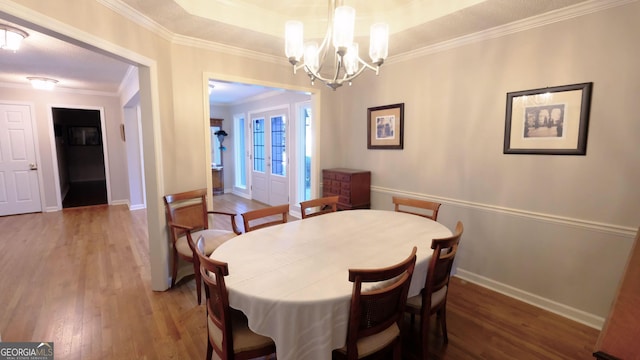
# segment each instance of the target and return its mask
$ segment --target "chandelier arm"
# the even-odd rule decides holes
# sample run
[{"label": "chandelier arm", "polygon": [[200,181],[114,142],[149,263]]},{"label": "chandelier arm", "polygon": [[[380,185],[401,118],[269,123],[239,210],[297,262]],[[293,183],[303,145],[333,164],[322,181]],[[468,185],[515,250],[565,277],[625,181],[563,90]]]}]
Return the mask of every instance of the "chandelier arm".
[{"label": "chandelier arm", "polygon": [[319,73],[320,72],[312,72],[309,68],[305,66],[305,69],[312,82],[313,85],[313,83],[316,79],[320,81],[334,90],[338,87],[342,86],[343,80],[344,79],[338,79],[336,78],[332,79],[326,78]]},{"label": "chandelier arm", "polygon": [[363,65],[363,67],[362,69],[366,68],[365,67],[371,70],[376,72],[376,75],[378,75],[379,71],[379,65],[375,66],[375,67],[371,65],[363,60],[358,55],[358,59],[359,63]]},{"label": "chandelier arm", "polygon": [[332,79],[327,78],[323,76],[318,72],[312,72],[308,67],[304,66],[305,70],[313,82],[316,79],[321,81],[326,85],[334,89],[342,85],[346,81],[351,81],[360,75],[367,69],[374,71],[378,76],[379,67],[374,67],[368,64],[361,59],[358,61],[365,66],[360,67],[358,71],[352,75],[344,74],[342,78],[338,79],[339,74],[337,72],[335,77]]},{"label": "chandelier arm", "polygon": [[[336,55],[336,57],[334,61],[336,62],[334,78],[333,76],[333,82],[336,82],[340,74],[340,70],[342,69],[343,65],[343,60],[342,56]],[[346,75],[346,70],[345,73]]]},{"label": "chandelier arm", "polygon": [[342,82],[347,81],[351,81],[357,77],[367,68],[372,69],[375,71],[376,70],[367,64],[366,65],[365,63],[366,67],[361,67],[357,72],[352,75],[345,74],[345,75],[341,80]]},{"label": "chandelier arm", "polygon": [[305,66],[305,70],[307,71],[307,75],[312,78],[312,82],[315,79],[317,79],[321,81],[326,84],[332,83],[336,82],[336,80],[323,77],[320,73],[313,72],[308,69],[309,68]]},{"label": "chandelier arm", "polygon": [[296,65],[293,65],[293,73],[296,74],[297,74],[297,70],[302,69],[300,68],[305,68],[305,64],[304,63],[300,63]]},{"label": "chandelier arm", "polygon": [[303,66],[302,66],[304,69],[306,74],[310,77],[312,81],[316,78],[317,78],[316,73],[312,72],[308,66],[303,64]]},{"label": "chandelier arm", "polygon": [[336,5],[335,4],[335,0],[332,0],[329,2],[327,19],[328,19],[327,28],[324,38],[319,48],[318,48],[320,63],[324,63],[325,58],[329,48],[329,45],[333,36],[333,13],[335,10]]}]

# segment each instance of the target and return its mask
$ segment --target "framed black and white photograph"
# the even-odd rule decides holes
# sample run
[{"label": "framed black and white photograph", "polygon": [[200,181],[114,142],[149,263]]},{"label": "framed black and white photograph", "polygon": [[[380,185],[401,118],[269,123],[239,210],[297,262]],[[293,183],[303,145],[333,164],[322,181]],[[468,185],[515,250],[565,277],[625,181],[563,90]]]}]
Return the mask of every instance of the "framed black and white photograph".
[{"label": "framed black and white photograph", "polygon": [[367,132],[368,138],[367,145],[368,149],[403,149],[404,104],[404,103],[368,108],[367,113]]},{"label": "framed black and white photograph", "polygon": [[507,93],[504,142],[504,154],[586,155],[587,136],[592,83],[577,84],[537,89],[513,92]]}]

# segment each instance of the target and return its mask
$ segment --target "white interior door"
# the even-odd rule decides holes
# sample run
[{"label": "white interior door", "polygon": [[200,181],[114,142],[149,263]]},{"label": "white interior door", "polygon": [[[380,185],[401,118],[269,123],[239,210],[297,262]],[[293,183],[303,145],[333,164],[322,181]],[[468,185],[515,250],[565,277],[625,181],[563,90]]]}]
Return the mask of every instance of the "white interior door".
[{"label": "white interior door", "polygon": [[251,114],[252,154],[252,199],[271,205],[287,204],[289,197],[288,193],[289,185],[288,175],[287,132],[286,109],[280,109]]},{"label": "white interior door", "polygon": [[36,212],[40,212],[42,208],[39,188],[31,112],[29,105],[11,104],[0,104],[0,216]]}]

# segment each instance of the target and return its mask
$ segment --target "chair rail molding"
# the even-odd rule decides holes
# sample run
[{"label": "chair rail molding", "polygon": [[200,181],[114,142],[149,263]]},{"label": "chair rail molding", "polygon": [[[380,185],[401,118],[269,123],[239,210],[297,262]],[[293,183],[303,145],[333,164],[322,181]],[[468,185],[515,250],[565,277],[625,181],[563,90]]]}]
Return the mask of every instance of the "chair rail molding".
[{"label": "chair rail molding", "polygon": [[487,204],[431,195],[427,194],[411,192],[371,185],[371,191],[383,194],[411,197],[424,200],[439,202],[443,205],[455,206],[463,208],[473,209],[514,216],[541,221],[549,223],[566,225],[588,230],[601,232],[607,234],[619,236],[633,240],[637,232],[636,228],[598,222],[549,214]]}]

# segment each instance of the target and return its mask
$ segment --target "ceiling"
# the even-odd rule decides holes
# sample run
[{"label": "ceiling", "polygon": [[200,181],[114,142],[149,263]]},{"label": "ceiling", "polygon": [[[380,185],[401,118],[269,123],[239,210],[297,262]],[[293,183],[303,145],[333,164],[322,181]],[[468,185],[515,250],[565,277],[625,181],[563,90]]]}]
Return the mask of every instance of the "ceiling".
[{"label": "ceiling", "polygon": [[[248,49],[273,58],[280,58],[285,64],[283,34],[285,21],[292,19],[304,21],[306,39],[322,38],[326,29],[326,20],[329,6],[326,0],[289,0],[285,1],[241,0],[96,0],[102,4],[131,19],[146,18],[145,25],[163,34],[170,33],[173,41],[195,40],[227,48]],[[356,10],[356,35],[361,43],[368,44],[367,32],[370,24],[381,21],[389,22],[390,30],[389,61],[403,54],[408,54],[437,44],[495,28],[581,3],[587,0],[390,0],[344,0],[345,5],[352,5]],[[29,34],[18,52],[0,51],[0,86],[28,86],[26,76],[39,76],[58,79],[58,88],[99,93],[116,94],[131,65],[119,59],[103,54],[82,44],[75,44],[59,39],[57,35],[38,26],[24,22],[0,11],[0,23],[18,27]],[[232,103],[269,89],[218,83],[213,89],[216,103]]]}]

